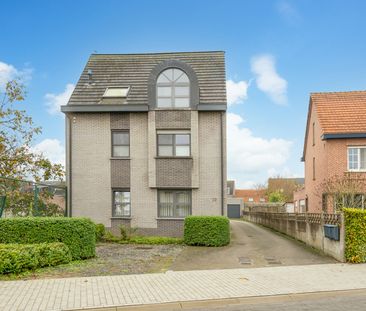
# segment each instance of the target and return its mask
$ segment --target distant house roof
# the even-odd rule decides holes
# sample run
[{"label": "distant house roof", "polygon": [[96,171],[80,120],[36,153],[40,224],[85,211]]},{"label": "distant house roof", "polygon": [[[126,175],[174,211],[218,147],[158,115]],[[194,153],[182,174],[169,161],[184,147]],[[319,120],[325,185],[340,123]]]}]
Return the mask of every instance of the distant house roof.
[{"label": "distant house roof", "polygon": [[280,177],[273,177],[268,179],[268,183],[269,185],[273,183],[273,182],[277,183],[284,182],[292,182],[298,185],[303,185],[305,182],[305,178],[300,178],[296,177],[292,178],[293,177],[288,178]]},{"label": "distant house roof", "polygon": [[311,93],[308,113],[307,124],[304,143],[303,160],[305,159],[306,145],[309,130],[312,107],[316,110],[321,128],[321,133],[322,139],[351,138],[366,138],[366,91],[351,91],[347,92],[333,92]]},{"label": "distant house roof", "polygon": [[249,198],[253,198],[253,202],[259,203],[260,201],[260,199],[266,199],[266,190],[264,189],[257,190],[255,189],[235,189],[235,195],[233,195],[237,198],[243,198],[244,202],[248,202]]},{"label": "distant house roof", "polygon": [[104,93],[108,87],[130,87],[125,104],[137,104],[144,105],[148,104],[148,92],[149,78],[152,71],[156,66],[164,62],[172,60],[180,61],[185,63],[191,67],[197,76],[199,91],[199,103],[213,105],[217,104],[226,105],[226,88],[225,65],[224,52],[220,51],[210,51],[208,52],[190,52],[158,53],[136,54],[92,54],[89,59],[85,67],[70,99],[68,105],[92,105],[100,103]]}]

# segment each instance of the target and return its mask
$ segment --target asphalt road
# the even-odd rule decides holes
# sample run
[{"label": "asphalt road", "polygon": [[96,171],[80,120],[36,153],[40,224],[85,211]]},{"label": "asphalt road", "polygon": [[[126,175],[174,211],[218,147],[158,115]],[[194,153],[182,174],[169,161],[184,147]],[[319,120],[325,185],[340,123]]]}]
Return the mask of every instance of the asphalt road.
[{"label": "asphalt road", "polygon": [[270,297],[262,302],[258,299],[249,299],[242,303],[225,305],[224,301],[216,303],[222,305],[218,306],[210,303],[207,307],[191,308],[184,308],[185,310],[196,311],[247,311],[327,311],[362,311],[366,310],[366,290],[354,290],[356,291],[342,292],[337,292],[319,293],[280,297],[281,296]]},{"label": "asphalt road", "polygon": [[242,221],[231,221],[232,240],[229,246],[216,248],[200,247],[186,247],[173,263],[171,270],[196,270],[215,269],[238,268],[252,268],[270,266],[287,265],[301,265],[331,263],[336,263],[334,259],[323,255],[311,248],[304,245],[304,244],[254,224]]}]

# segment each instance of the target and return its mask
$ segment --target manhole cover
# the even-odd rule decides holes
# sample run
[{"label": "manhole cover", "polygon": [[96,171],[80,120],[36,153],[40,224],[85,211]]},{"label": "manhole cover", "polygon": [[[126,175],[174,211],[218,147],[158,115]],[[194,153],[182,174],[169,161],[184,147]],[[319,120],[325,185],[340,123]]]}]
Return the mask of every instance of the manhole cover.
[{"label": "manhole cover", "polygon": [[275,264],[279,265],[283,263],[278,259],[275,257],[265,257],[265,260],[269,263],[267,264],[273,265],[277,265]]},{"label": "manhole cover", "polygon": [[246,257],[239,257],[238,260],[239,258],[239,263],[245,265],[250,265],[252,264],[252,260],[250,258]]}]

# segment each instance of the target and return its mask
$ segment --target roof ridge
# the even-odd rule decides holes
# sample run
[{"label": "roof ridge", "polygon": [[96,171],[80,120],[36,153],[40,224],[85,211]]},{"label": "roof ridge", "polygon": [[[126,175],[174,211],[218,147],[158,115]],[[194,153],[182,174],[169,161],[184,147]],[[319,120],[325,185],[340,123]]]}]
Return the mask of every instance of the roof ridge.
[{"label": "roof ridge", "polygon": [[150,55],[169,54],[183,54],[202,53],[225,53],[225,51],[223,50],[206,50],[204,51],[180,51],[160,52],[154,52],[134,53],[92,53],[89,55],[94,56],[117,55]]},{"label": "roof ridge", "polygon": [[351,91],[339,91],[323,92],[312,92],[311,91],[310,96],[315,95],[321,94],[322,95],[331,94],[335,94],[352,93],[366,93],[366,90],[355,90]]}]

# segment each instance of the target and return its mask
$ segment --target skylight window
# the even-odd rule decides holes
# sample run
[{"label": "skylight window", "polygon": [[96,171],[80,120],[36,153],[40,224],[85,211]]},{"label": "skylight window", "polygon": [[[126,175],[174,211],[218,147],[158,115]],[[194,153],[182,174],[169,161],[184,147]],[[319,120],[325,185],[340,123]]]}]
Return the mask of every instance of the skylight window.
[{"label": "skylight window", "polygon": [[108,88],[107,88],[103,96],[105,98],[126,98],[130,89],[130,87],[110,87]]}]

